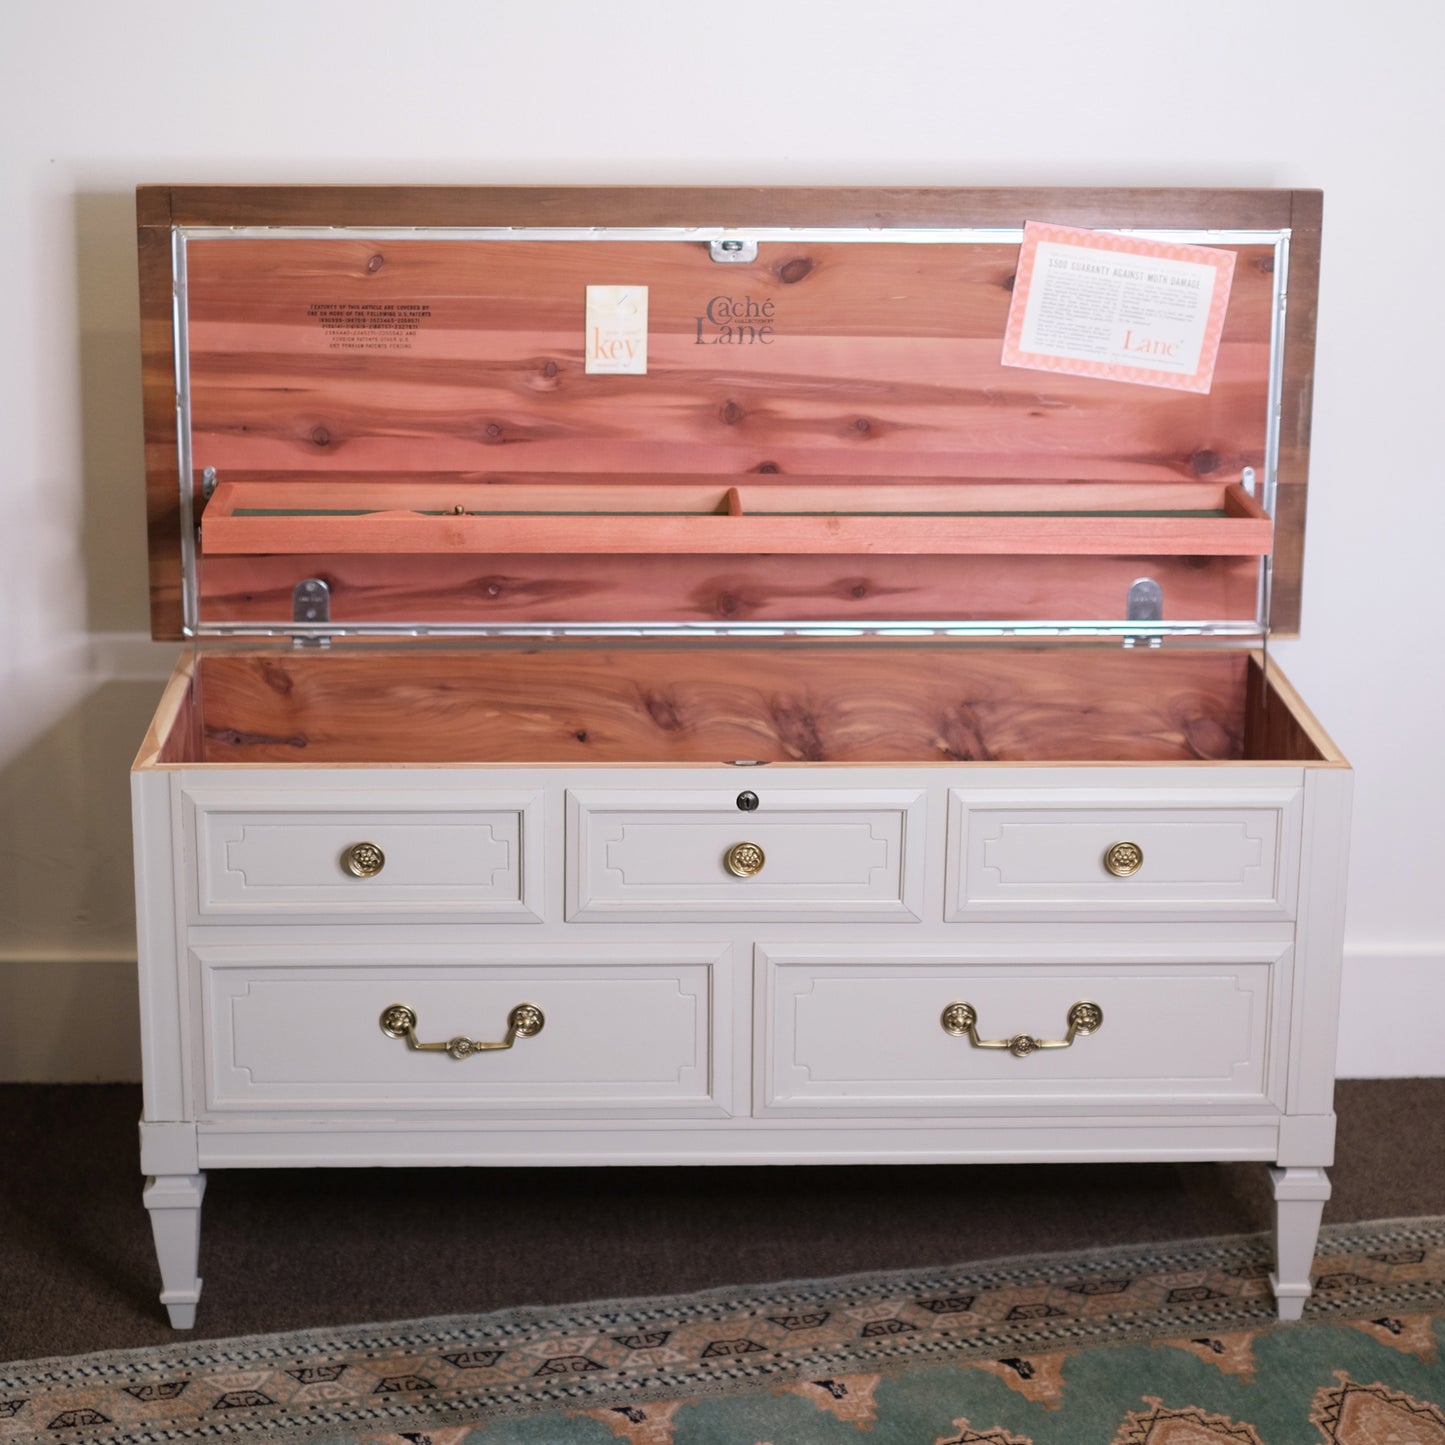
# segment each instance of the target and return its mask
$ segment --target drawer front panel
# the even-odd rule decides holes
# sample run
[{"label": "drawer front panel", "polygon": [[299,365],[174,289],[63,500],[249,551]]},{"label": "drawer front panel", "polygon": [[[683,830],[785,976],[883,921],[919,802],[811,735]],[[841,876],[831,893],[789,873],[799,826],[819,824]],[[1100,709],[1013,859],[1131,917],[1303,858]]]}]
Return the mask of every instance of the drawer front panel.
[{"label": "drawer front panel", "polygon": [[[985,916],[1060,914],[1122,917],[1155,913],[1173,916],[1292,918],[1296,910],[1301,799],[1299,788],[1223,792],[1216,790],[1154,792],[1094,790],[1086,802],[1052,790],[952,790],[950,801],[950,858],[946,916],[951,919]],[[1116,844],[1133,844],[1137,852],[1116,861],[1122,868],[1139,859],[1134,872],[1112,873],[1105,857]]]},{"label": "drawer front panel", "polygon": [[[527,923],[541,919],[541,808],[538,794],[453,791],[426,793],[359,789],[321,793],[190,791],[186,794],[187,825],[193,835],[196,874],[193,916],[198,921],[240,916],[254,919],[323,916],[433,915]],[[346,867],[346,851],[362,843],[380,851],[364,861],[381,866],[370,876],[357,876]]]},{"label": "drawer front panel", "polygon": [[[1097,1111],[1100,1107],[1260,1108],[1282,1101],[1280,1033],[1290,954],[1286,947],[1221,944],[1205,951],[1132,943],[1116,947],[997,949],[968,959],[940,954],[879,956],[876,950],[785,945],[758,949],[759,1034],[765,1039],[757,1091],[762,1113],[964,1112],[992,1107],[1031,1106],[1064,1113]],[[1016,1055],[1004,1048],[981,1048],[943,1029],[942,1012],[954,1002],[972,1005],[980,1041],[1029,1035],[1036,1040],[1063,1041],[1072,1004],[1084,1001],[1099,1005],[1104,1021],[1094,1033],[1077,1035],[1071,1046]]]},{"label": "drawer front panel", "polygon": [[[729,1101],[730,957],[727,948],[634,946],[623,949],[508,949],[509,960],[477,962],[478,949],[444,944],[408,951],[395,944],[336,949],[304,945],[289,949],[216,945],[192,950],[201,980],[203,1104],[208,1111],[315,1110],[337,1113],[478,1109],[492,1116],[565,1115],[592,1118],[660,1113],[723,1114]],[[417,1049],[383,1031],[380,1016],[393,1005],[404,1005],[414,1013],[418,1041],[504,1040],[510,1012],[524,1002],[542,1010],[542,1029],[505,1050],[473,1052],[464,1057]]]},{"label": "drawer front panel", "polygon": [[[921,915],[923,793],[911,790],[765,791],[757,812],[739,811],[735,791],[650,793],[574,791],[568,793],[568,919],[792,919],[807,920],[873,917],[916,921]],[[728,851],[748,843],[757,849],[742,865],[761,864],[747,877],[729,871]]]}]

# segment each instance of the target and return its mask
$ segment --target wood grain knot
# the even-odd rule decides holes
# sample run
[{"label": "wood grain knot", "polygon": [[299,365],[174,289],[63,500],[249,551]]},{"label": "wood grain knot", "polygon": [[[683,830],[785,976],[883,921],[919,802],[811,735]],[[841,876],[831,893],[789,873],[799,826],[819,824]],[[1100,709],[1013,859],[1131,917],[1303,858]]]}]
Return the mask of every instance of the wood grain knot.
[{"label": "wood grain knot", "polygon": [[331,434],[325,426],[316,426],[311,433],[311,439],[316,446],[321,447],[328,446],[332,440]]},{"label": "wood grain knot", "polygon": [[1268,255],[1257,258],[1254,264],[1261,273],[1268,275],[1273,275],[1275,268],[1275,261],[1273,255]]},{"label": "wood grain knot", "polygon": [[770,701],[769,711],[775,734],[786,753],[795,759],[807,761],[822,761],[826,759],[827,752],[818,720],[807,706],[791,699],[781,698]]},{"label": "wood grain knot", "polygon": [[1195,474],[1201,476],[1207,475],[1217,470],[1222,462],[1218,453],[1210,449],[1199,449],[1190,456],[1190,464]]},{"label": "wood grain knot", "polygon": [[735,426],[744,420],[746,416],[746,410],[734,400],[728,400],[720,407],[719,414],[724,424],[731,426]]},{"label": "wood grain knot", "polygon": [[995,753],[987,741],[983,721],[972,705],[966,701],[960,701],[957,705],[940,715],[935,745],[940,754],[951,761],[996,761]]},{"label": "wood grain knot", "polygon": [[1242,736],[1217,714],[1215,701],[1204,696],[1188,694],[1171,699],[1168,710],[1171,723],[1176,727],[1188,754],[1202,760],[1226,760],[1243,756]]},{"label": "wood grain knot", "polygon": [[488,422],[483,429],[483,435],[485,439],[490,442],[494,442],[503,438],[503,427],[499,424],[495,422]]},{"label": "wood grain knot", "polygon": [[284,667],[271,660],[263,660],[260,669],[262,681],[273,691],[282,696],[288,696],[292,693],[295,684],[292,676]]},{"label": "wood grain knot", "polygon": [[666,731],[677,731],[682,729],[685,724],[676,702],[668,696],[652,693],[644,693],[643,702],[648,715],[656,726]]},{"label": "wood grain knot", "polygon": [[380,253],[375,253],[368,260],[366,264],[366,269],[368,273],[374,274],[384,265],[384,256]]},{"label": "wood grain knot", "polygon": [[758,466],[754,469],[756,473],[767,475],[779,474],[782,470],[778,463],[771,461],[765,461],[758,464]]},{"label": "wood grain knot", "polygon": [[210,741],[240,748],[273,746],[303,749],[308,746],[308,739],[302,735],[282,736],[230,728],[208,726],[205,730],[206,738]]},{"label": "wood grain knot", "polygon": [[811,258],[804,256],[790,259],[782,264],[777,271],[780,280],[785,284],[791,285],[799,283],[809,275],[815,266]]},{"label": "wood grain knot", "polygon": [[855,600],[860,600],[868,595],[868,588],[865,583],[859,582],[851,585],[848,589],[848,596]]},{"label": "wood grain knot", "polygon": [[873,428],[873,424],[868,418],[857,418],[853,424],[853,430],[858,434],[865,437],[871,435]]},{"label": "wood grain knot", "polygon": [[559,369],[555,361],[549,360],[542,366],[542,373],[545,378],[550,379],[555,378],[558,374]]},{"label": "wood grain knot", "polygon": [[1011,273],[1001,281],[1001,288],[1010,293],[1014,290],[1017,278],[1016,273]]}]

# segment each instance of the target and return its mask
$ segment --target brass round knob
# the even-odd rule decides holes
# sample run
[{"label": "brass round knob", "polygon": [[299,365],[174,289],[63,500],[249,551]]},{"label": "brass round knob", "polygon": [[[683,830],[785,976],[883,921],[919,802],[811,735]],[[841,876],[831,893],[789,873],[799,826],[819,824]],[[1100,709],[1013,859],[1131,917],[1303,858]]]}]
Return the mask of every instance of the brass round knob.
[{"label": "brass round knob", "polygon": [[1096,1003],[1089,1001],[1080,1001],[1072,1005],[1067,1016],[1067,1023],[1076,1033],[1088,1035],[1096,1031],[1102,1026],[1104,1017],[1102,1008]]},{"label": "brass round knob", "polygon": [[765,862],[764,850],[756,843],[746,841],[733,844],[723,857],[727,870],[735,876],[742,878],[753,877],[761,871]]},{"label": "brass round knob", "polygon": [[381,872],[385,863],[385,856],[380,847],[370,842],[358,842],[345,849],[341,856],[341,865],[346,872],[355,878],[372,878]]},{"label": "brass round knob", "polygon": [[1113,843],[1103,854],[1103,864],[1108,872],[1117,877],[1128,877],[1137,872],[1142,866],[1144,856],[1142,848],[1136,843],[1127,841]]}]

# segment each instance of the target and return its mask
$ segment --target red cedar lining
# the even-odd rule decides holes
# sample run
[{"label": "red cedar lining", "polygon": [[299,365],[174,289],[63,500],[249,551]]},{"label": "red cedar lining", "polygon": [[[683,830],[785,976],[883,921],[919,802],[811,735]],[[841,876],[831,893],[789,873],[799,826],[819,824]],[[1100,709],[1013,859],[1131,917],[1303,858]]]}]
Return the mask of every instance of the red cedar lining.
[{"label": "red cedar lining", "polygon": [[[368,646],[332,652],[219,652],[200,659],[203,754],[193,762],[326,764],[485,763],[543,764],[714,763],[736,760],[878,763],[1234,760],[1255,757],[1246,711],[1248,657],[1224,652],[1176,653],[1097,648],[965,650],[946,646],[800,645],[612,649],[586,646],[399,652]],[[1310,748],[1298,729],[1282,744],[1295,759]],[[167,738],[161,759],[174,762],[182,748]]]},{"label": "red cedar lining", "polygon": [[[464,242],[371,242],[353,237],[314,242],[242,240],[192,243],[192,377],[197,467],[216,465],[223,480],[393,475],[410,469],[490,479],[518,469],[586,478],[676,472],[720,478],[725,485],[822,477],[890,478],[903,487],[928,476],[1190,483],[1261,465],[1272,282],[1269,249],[1242,247],[1214,390],[1208,397],[1002,368],[997,360],[1015,247],[764,242],[757,265],[717,267],[702,244],[588,242],[537,252],[538,243],[488,243],[485,285]],[[1085,226],[1291,228],[1290,339],[1281,425],[1281,491],[1274,591],[1276,631],[1296,626],[1319,212],[1318,193],[1281,191],[664,189],[143,187],[138,195],[153,616],[157,636],[179,635],[179,534],[169,260],[170,225],[475,226],[1006,227],[1041,218]],[[648,378],[583,374],[574,285],[618,280],[593,270],[642,255],[657,324]],[[333,352],[311,305],[399,300],[431,309],[406,351]],[[775,302],[779,333],[766,349],[697,344],[697,300],[738,289]],[[1217,530],[1257,548],[1249,515],[1229,515]],[[1034,526],[995,545],[1030,548],[1046,543],[1048,527]],[[1179,537],[1177,551],[1215,552],[1218,537]],[[1146,543],[1116,533],[1110,554]],[[513,264],[529,281],[509,300]],[[1041,571],[1023,589],[1048,585]],[[1069,610],[1040,603],[1041,616]]]}]

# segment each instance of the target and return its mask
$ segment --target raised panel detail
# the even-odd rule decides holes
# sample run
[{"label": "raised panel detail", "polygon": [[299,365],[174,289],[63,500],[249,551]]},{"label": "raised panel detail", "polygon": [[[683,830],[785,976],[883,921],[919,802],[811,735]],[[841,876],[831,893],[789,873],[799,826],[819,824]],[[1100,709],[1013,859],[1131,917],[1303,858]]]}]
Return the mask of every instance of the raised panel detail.
[{"label": "raised panel detail", "polygon": [[[738,811],[734,791],[612,792],[583,790],[568,793],[568,919],[837,919],[875,916],[917,920],[921,915],[923,793],[910,790],[767,790],[757,811]],[[746,877],[729,869],[729,850],[750,842]]]},{"label": "raised panel detail", "polygon": [[[1280,1033],[1290,948],[1224,943],[1198,948],[1124,941],[1111,946],[1092,940],[1084,945],[1001,945],[967,951],[881,952],[854,945],[778,945],[758,948],[757,972],[762,1048],[759,1084],[760,1112],[961,1112],[1027,1105],[1064,1113],[1144,1106],[1223,1109],[1262,1108],[1281,1102]],[[979,1038],[1064,1039],[1069,1008],[1080,1000],[1099,1004],[1105,1020],[1096,1033],[1077,1036],[1071,1046],[1016,1057],[1005,1049],[980,1048],[943,1030],[941,1014],[950,1003],[967,1002],[977,1010]]]},{"label": "raised panel detail", "polygon": [[[194,790],[186,794],[187,819],[196,841],[194,913],[198,920],[239,915],[259,920],[307,915],[440,915],[525,923],[541,918],[540,813],[539,794],[451,791],[427,794],[368,789],[305,794]],[[343,865],[346,851],[361,842],[375,846],[384,862],[372,876],[357,877]]]},{"label": "raised panel detail", "polygon": [[[456,945],[371,945],[345,949],[309,944],[287,949],[262,946],[197,946],[204,1024],[204,1097],[209,1111],[321,1109],[330,1112],[479,1109],[490,1115],[564,1114],[580,1118],[656,1111],[725,1114],[729,1074],[730,950],[698,945],[590,948],[530,946],[488,951]],[[540,1032],[505,1049],[455,1059],[444,1052],[422,1052],[383,1032],[378,1021],[389,1005],[404,1004],[415,1013],[417,1037],[427,1043],[455,1038],[502,1040],[510,1010],[523,1002],[538,1006],[546,1020]]]},{"label": "raised panel detail", "polygon": [[[951,919],[991,915],[1072,914],[1082,916],[1151,914],[1291,918],[1296,908],[1300,818],[1299,788],[1224,791],[1214,790],[1091,790],[1088,800],[1069,799],[1055,790],[952,790],[950,797],[950,859],[946,916]],[[1105,865],[1106,852],[1124,842],[1143,860],[1121,877]]]}]

